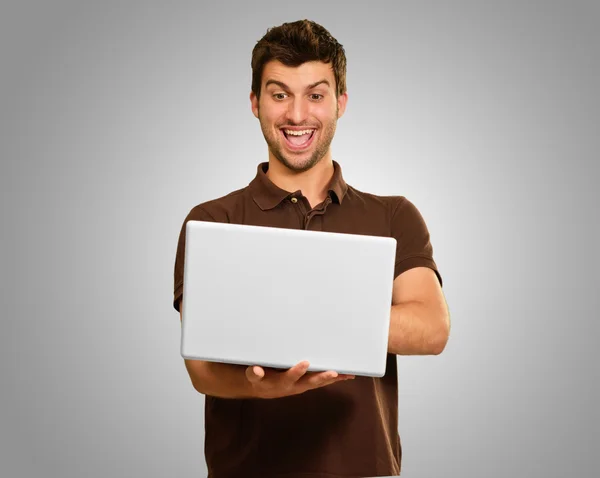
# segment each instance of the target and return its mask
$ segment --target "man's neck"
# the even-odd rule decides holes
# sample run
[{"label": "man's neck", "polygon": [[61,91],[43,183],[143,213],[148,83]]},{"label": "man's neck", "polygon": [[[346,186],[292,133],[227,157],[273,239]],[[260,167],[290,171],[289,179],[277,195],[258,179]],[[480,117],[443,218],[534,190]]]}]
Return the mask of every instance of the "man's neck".
[{"label": "man's neck", "polygon": [[328,154],[317,164],[309,170],[299,173],[292,171],[287,168],[277,160],[271,157],[269,159],[269,167],[266,175],[275,185],[287,191],[292,192],[301,190],[303,195],[308,199],[312,207],[324,201],[327,196],[329,183],[330,183],[334,172],[332,157]]}]

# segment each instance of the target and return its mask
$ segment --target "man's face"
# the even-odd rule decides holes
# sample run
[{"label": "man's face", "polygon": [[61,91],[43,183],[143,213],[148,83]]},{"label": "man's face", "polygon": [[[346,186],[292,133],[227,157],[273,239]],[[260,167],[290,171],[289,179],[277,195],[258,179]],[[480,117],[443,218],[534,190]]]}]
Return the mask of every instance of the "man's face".
[{"label": "man's face", "polygon": [[277,61],[271,61],[264,66],[260,102],[252,92],[250,96],[254,115],[259,119],[262,131],[269,148],[270,154],[290,170],[300,172],[310,169],[329,153],[329,149],[336,130],[337,120],[344,114],[347,98],[347,93],[336,99],[335,90],[335,79],[331,65],[320,62],[308,62],[296,67],[288,67]]}]

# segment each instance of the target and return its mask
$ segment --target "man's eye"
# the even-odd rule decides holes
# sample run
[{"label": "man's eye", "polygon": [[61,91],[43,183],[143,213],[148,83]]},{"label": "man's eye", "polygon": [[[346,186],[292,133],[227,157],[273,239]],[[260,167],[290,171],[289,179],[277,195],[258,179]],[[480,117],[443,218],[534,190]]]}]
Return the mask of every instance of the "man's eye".
[{"label": "man's eye", "polygon": [[282,98],[286,95],[283,93],[278,93],[273,95],[275,98],[276,99],[284,99]]},{"label": "man's eye", "polygon": [[319,100],[323,98],[323,95],[317,94],[312,94],[311,97],[316,100]]}]

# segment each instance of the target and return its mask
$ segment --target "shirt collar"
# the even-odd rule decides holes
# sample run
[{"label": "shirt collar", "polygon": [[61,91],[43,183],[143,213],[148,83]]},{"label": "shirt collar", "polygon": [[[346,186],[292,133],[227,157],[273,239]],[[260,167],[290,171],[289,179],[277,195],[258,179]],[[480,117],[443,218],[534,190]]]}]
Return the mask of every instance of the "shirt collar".
[{"label": "shirt collar", "polygon": [[[255,177],[249,185],[252,196],[257,205],[263,210],[268,210],[275,207],[298,191],[290,192],[280,188],[269,179],[266,174],[269,166],[269,162],[262,162],[257,167],[257,173]],[[328,187],[328,192],[334,202],[341,204],[344,198],[348,188],[342,174],[342,169],[339,163],[333,160],[334,172]]]}]

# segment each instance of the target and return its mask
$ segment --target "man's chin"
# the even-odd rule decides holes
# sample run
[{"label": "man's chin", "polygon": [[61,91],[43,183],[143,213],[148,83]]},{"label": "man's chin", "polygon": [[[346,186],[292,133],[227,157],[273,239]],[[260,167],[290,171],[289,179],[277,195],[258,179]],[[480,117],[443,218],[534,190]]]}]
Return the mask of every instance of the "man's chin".
[{"label": "man's chin", "polygon": [[309,170],[316,165],[320,160],[313,155],[305,158],[301,157],[288,158],[280,154],[275,154],[276,159],[288,169],[295,172],[300,173]]}]

